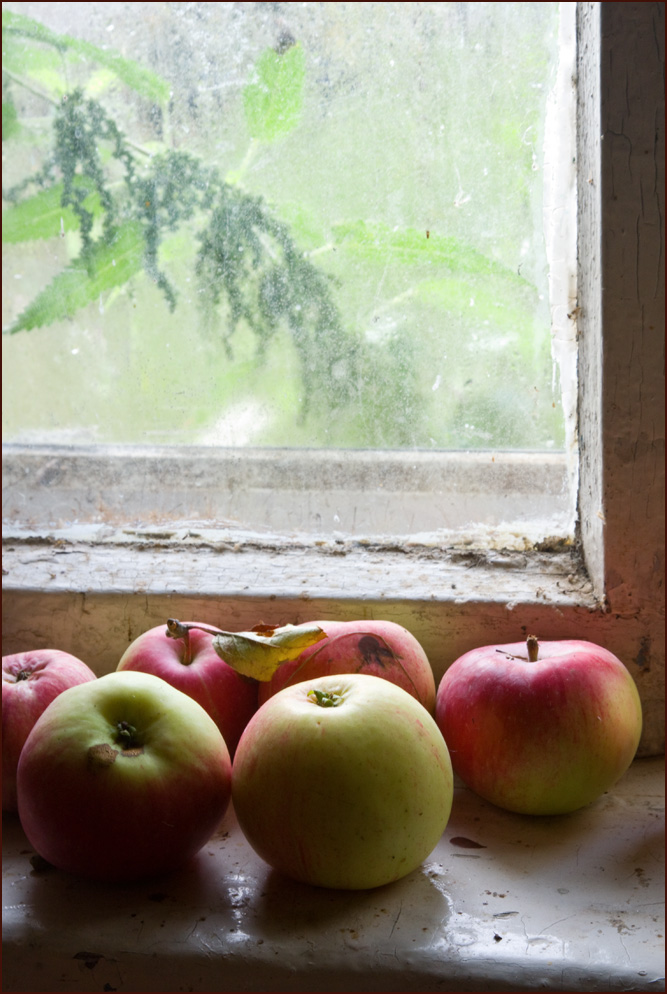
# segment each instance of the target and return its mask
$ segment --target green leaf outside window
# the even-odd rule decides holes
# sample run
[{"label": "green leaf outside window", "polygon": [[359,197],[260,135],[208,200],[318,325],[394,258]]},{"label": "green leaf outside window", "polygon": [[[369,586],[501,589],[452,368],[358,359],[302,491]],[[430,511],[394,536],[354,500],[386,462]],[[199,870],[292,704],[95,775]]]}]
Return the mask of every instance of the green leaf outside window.
[{"label": "green leaf outside window", "polygon": [[125,224],[112,244],[96,243],[85,260],[79,257],[53,279],[51,283],[33,300],[17,319],[7,333],[12,334],[22,330],[29,330],[72,317],[78,309],[98,299],[100,294],[125,283],[141,270],[144,245],[139,224]]},{"label": "green leaf outside window", "polygon": [[[79,220],[72,209],[61,205],[63,184],[59,183],[11,206],[3,213],[2,228],[2,243],[18,243],[35,240],[52,238],[70,231],[78,230]],[[92,192],[83,202],[83,206],[95,215],[100,213],[99,196]],[[77,178],[76,186],[93,186],[92,182],[88,185],[83,178]]]},{"label": "green leaf outside window", "polygon": [[251,136],[255,140],[271,142],[288,134],[297,124],[301,114],[306,67],[303,47],[297,43],[280,54],[272,49],[266,50],[260,57],[255,68],[256,78],[243,89],[245,119]]}]

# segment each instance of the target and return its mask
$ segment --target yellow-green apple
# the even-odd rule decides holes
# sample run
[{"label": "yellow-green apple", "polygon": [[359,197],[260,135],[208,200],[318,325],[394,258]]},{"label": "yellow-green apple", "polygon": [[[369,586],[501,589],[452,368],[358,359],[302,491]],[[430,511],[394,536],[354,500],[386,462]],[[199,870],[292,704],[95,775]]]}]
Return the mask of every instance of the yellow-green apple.
[{"label": "yellow-green apple", "polygon": [[539,641],[531,635],[526,642],[486,646],[466,652],[449,667],[438,686],[435,717],[449,748],[454,770],[475,793],[500,807],[523,814],[550,815],[570,812],[587,805],[615,784],[631,764],[639,743],[642,725],[642,710],[636,686],[626,667],[611,652],[586,640]]},{"label": "yellow-green apple", "polygon": [[167,872],[181,866],[207,842],[225,814],[231,794],[231,760],[220,730],[200,705],[156,676],[130,671],[115,672],[62,692],[37,719],[20,755],[17,776],[19,818],[28,840],[40,856],[61,870],[99,880],[128,881]]},{"label": "yellow-green apple", "polygon": [[251,847],[273,868],[294,879],[314,885],[339,889],[367,889],[390,883],[415,870],[432,851],[448,823],[453,797],[453,774],[447,747],[433,717],[414,697],[392,683],[367,674],[356,673],[318,677],[281,690],[262,705],[250,721],[239,742],[232,771],[232,798],[239,824]]},{"label": "yellow-green apple", "polygon": [[37,719],[51,702],[67,688],[97,679],[96,674],[80,659],[64,651],[55,649],[36,649],[3,656],[2,664],[2,811],[17,812],[16,787],[16,773],[19,757],[24,744]]},{"label": "yellow-green apple", "polygon": [[177,689],[191,697],[207,711],[219,728],[232,757],[241,734],[248,721],[257,709],[257,683],[238,673],[222,660],[213,648],[213,634],[198,627],[198,623],[178,623],[183,637],[175,638],[169,634],[166,625],[156,626],[138,636],[126,649],[117,666],[117,671],[134,670],[153,674],[165,680]]},{"label": "yellow-green apple", "polygon": [[283,663],[270,680],[259,684],[259,703],[262,704],[281,689],[315,677],[334,674],[360,672],[381,677],[397,685],[413,696],[433,715],[436,691],[432,668],[422,646],[412,634],[396,622],[380,621],[319,621],[315,623],[326,632],[327,638],[305,649],[297,659]]}]

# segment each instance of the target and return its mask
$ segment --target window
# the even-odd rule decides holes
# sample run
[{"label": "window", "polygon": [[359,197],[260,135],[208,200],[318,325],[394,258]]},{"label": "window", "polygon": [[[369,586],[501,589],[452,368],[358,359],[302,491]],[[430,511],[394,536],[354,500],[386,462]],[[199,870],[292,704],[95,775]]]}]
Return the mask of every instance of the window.
[{"label": "window", "polygon": [[[133,5],[127,19],[112,5],[11,5],[4,9],[6,129],[5,155],[4,438],[16,444],[207,445],[211,484],[189,488],[179,518],[235,521],[243,527],[324,537],[445,536],[500,528],[519,543],[573,535],[574,368],[571,362],[574,300],[573,72],[574,4],[255,4]],[[142,478],[165,459],[184,480],[191,470],[187,454],[136,452]],[[136,503],[137,486],[123,508],[134,520],[167,510]],[[49,520],[81,520],[77,506],[62,507]]]},{"label": "window", "polygon": [[[338,472],[336,457],[320,449],[306,453],[300,469],[268,449],[254,453],[240,468],[238,452],[141,451],[144,467],[123,450],[13,445],[5,446],[5,651],[15,651],[27,641],[64,644],[100,671],[112,668],[130,638],[171,614],[207,618],[228,628],[247,628],[259,621],[295,621],[327,617],[388,617],[406,625],[423,642],[438,678],[453,659],[472,645],[517,640],[530,629],[544,638],[584,637],[608,646],[625,661],[640,687],[646,718],[643,752],[660,751],[663,732],[664,635],[661,616],[664,467],[661,445],[664,302],[664,160],[661,4],[577,4],[577,36],[579,255],[577,317],[579,332],[579,451],[578,530],[574,541],[566,528],[568,505],[551,504],[557,528],[531,533],[529,522],[520,520],[527,485],[534,489],[528,500],[561,495],[568,464],[553,451],[538,458],[525,451],[489,454],[486,463],[506,504],[487,498],[491,521],[475,510],[476,526],[458,529],[427,517],[425,505],[468,510],[489,485],[474,469],[486,450],[450,451],[437,467],[431,451],[388,452],[389,476],[377,476],[376,454],[356,449],[342,470],[357,479],[357,491]],[[283,517],[264,519],[262,528],[246,528],[238,513],[246,503],[271,504],[275,478],[288,481]],[[399,492],[404,480],[419,484],[411,503],[393,504],[396,527],[368,525],[385,489]],[[322,500],[312,498],[314,473],[331,480],[328,530],[319,529]],[[290,525],[289,510],[300,500],[312,525],[307,535]],[[197,492],[214,503],[214,514],[191,515],[186,502]],[[523,478],[524,495],[509,513],[516,476]],[[365,523],[358,533],[345,527],[357,508]]]}]

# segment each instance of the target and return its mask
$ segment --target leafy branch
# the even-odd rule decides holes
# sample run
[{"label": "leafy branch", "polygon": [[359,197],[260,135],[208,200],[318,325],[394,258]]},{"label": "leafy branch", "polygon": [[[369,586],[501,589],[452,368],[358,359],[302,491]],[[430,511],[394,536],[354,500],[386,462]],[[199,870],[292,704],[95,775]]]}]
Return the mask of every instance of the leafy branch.
[{"label": "leafy branch", "polygon": [[[514,383],[513,353],[520,357],[522,383],[541,360],[534,347],[535,287],[516,272],[461,238],[392,224],[390,218],[321,220],[284,204],[290,222],[241,186],[259,151],[289,135],[301,122],[306,75],[304,48],[287,34],[260,55],[242,92],[242,107],[249,144],[237,167],[221,172],[190,152],[174,149],[155,154],[132,139],[121,126],[126,105],[116,98],[105,108],[97,98],[103,86],[122,84],[168,128],[172,88],[165,79],[119,54],[55,32],[26,17],[3,10],[3,134],[22,155],[29,143],[31,158],[43,141],[43,131],[31,133],[36,121],[18,116],[17,87],[47,104],[52,123],[51,139],[40,168],[4,192],[3,242],[12,244],[76,233],[66,246],[75,257],[29,302],[5,333],[15,334],[73,318],[76,312],[144,275],[158,289],[171,313],[178,307],[179,289],[168,265],[175,246],[190,242],[202,324],[227,358],[234,359],[234,345],[250,331],[258,365],[288,337],[293,349],[287,352],[298,372],[301,422],[310,411],[330,441],[385,447],[457,443],[458,425],[495,424],[510,411],[520,433],[532,417],[524,391],[508,387],[500,396],[490,377],[475,376],[474,397],[468,359],[479,334],[497,337],[498,329],[513,346],[493,360],[503,366],[505,381]],[[346,308],[359,315],[352,327],[344,323],[334,295],[338,285],[320,266],[326,258],[334,271],[345,272]],[[392,292],[381,292],[388,268],[395,276]],[[459,359],[449,363],[445,339]],[[369,281],[380,289],[375,295],[364,292]],[[439,390],[441,368],[448,390]]]},{"label": "leafy branch", "polygon": [[[53,147],[42,168],[2,194],[13,206],[5,215],[5,240],[54,236],[54,220],[59,219],[62,232],[75,226],[81,237],[81,252],[27,307],[8,330],[10,335],[69,317],[107,290],[123,284],[142,269],[161,291],[170,310],[176,308],[178,292],[160,265],[160,248],[169,232],[198,220],[196,271],[199,299],[208,323],[222,328],[221,339],[227,355],[233,357],[231,338],[242,321],[255,333],[258,358],[261,362],[271,340],[282,325],[289,328],[306,386],[316,378],[332,407],[345,403],[353,378],[348,375],[359,350],[345,331],[331,292],[330,281],[302,254],[286,225],[277,220],[259,197],[252,197],[186,151],[169,151],[141,162],[135,144],[129,141],[98,101],[86,98],[80,87],[54,102]],[[253,142],[278,139],[296,126],[301,108],[304,62],[301,47],[290,44],[279,53],[269,49],[259,60],[255,77],[243,95]],[[3,15],[3,30],[79,53],[83,43],[56,35],[26,18]],[[123,70],[123,79],[140,83],[138,91],[145,93],[145,78],[104,54],[104,63]],[[309,393],[306,389],[302,415],[307,411]],[[149,92],[165,93],[156,83]]]},{"label": "leafy branch", "polygon": [[26,39],[48,46],[77,63],[85,65],[91,60],[107,68],[120,80],[143,97],[163,107],[167,104],[170,97],[169,84],[157,74],[132,60],[124,58],[112,50],[94,45],[86,41],[54,32],[44,25],[24,15],[3,9],[2,16],[3,50],[3,73],[16,67],[22,70],[24,61],[22,44]]}]

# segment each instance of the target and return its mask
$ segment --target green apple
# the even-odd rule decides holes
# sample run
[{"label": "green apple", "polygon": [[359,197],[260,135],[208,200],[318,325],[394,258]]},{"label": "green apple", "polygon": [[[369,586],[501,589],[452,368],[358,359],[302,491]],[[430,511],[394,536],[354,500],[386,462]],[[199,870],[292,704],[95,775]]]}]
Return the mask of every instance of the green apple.
[{"label": "green apple", "polygon": [[38,718],[23,747],[17,770],[18,814],[27,837],[39,855],[56,867],[75,874],[105,880],[131,880],[173,870],[195,854],[215,831],[227,808],[231,792],[231,760],[219,728],[199,704],[155,675],[129,671],[113,673],[62,692]]},{"label": "green apple", "polygon": [[249,722],[237,747],[232,774],[232,799],[241,829],[254,850],[275,869],[294,879],[320,886],[343,889],[367,889],[390,883],[415,870],[434,848],[448,823],[453,797],[453,774],[447,746],[432,716],[411,694],[387,681],[368,674],[340,674],[316,678],[285,688],[264,703]]}]

